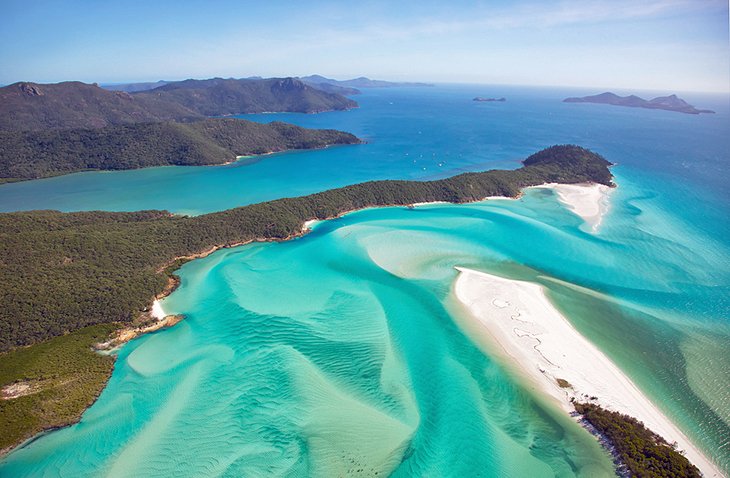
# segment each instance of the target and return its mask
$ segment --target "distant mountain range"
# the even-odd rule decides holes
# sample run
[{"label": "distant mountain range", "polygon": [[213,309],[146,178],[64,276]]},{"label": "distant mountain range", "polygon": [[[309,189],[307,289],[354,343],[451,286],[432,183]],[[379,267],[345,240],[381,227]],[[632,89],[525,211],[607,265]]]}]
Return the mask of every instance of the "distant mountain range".
[{"label": "distant mountain range", "polygon": [[434,85],[426,83],[404,82],[393,82],[381,80],[373,80],[366,77],[361,77],[348,80],[337,80],[319,75],[311,75],[298,78],[306,83],[326,91],[331,88],[336,87],[354,90],[354,93],[340,93],[343,94],[354,94],[359,93],[356,88],[379,88],[402,87],[426,87]]},{"label": "distant mountain range", "polygon": [[[348,80],[337,80],[319,75],[312,75],[298,78],[297,78],[308,85],[325,92],[349,96],[361,93],[357,88],[378,88],[401,87],[405,86],[414,87],[419,87],[434,86],[431,84],[423,83],[401,82],[394,82],[379,80],[373,80],[366,77],[361,77]],[[111,91],[120,91],[133,93],[155,89],[165,85],[182,82],[176,82],[162,80],[155,82],[147,82],[120,84],[102,84],[101,87]],[[252,76],[242,80],[264,80],[261,76]],[[227,80],[239,81],[232,78]]]},{"label": "distant mountain range", "polygon": [[125,91],[111,91],[98,86],[79,82],[66,82],[54,84],[41,84],[22,82],[0,88],[0,130],[33,130],[52,128],[97,128],[117,124],[164,121],[190,121],[207,117],[249,113],[274,112],[295,112],[312,113],[333,110],[345,110],[357,107],[357,103],[339,94],[322,91],[294,78],[248,79],[226,79],[216,78],[207,80],[189,80],[166,83],[156,88],[129,93]]},{"label": "distant mountain range", "polygon": [[714,111],[705,109],[698,109],[688,103],[682,99],[673,94],[669,96],[657,97],[650,100],[646,100],[634,95],[622,97],[610,92],[606,92],[598,95],[579,97],[572,97],[564,99],[563,102],[574,103],[593,103],[606,104],[629,107],[637,107],[651,109],[658,109],[679,112],[688,114],[715,113]]}]

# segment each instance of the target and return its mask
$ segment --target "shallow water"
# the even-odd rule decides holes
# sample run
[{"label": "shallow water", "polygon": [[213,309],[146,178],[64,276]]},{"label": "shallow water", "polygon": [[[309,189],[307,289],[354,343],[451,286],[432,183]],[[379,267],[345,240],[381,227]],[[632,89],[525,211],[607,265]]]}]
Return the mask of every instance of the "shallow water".
[{"label": "shallow water", "polygon": [[[184,313],[187,319],[170,329],[144,336],[123,347],[109,386],[78,425],[46,435],[7,457],[0,465],[1,476],[376,476],[569,476],[610,476],[612,465],[595,440],[553,405],[546,403],[493,351],[475,345],[476,330],[450,294],[457,265],[541,283],[579,331],[597,344],[726,471],[730,469],[730,354],[730,252],[727,245],[726,193],[720,186],[730,140],[718,133],[727,125],[727,110],[711,118],[589,105],[578,112],[528,89],[535,101],[508,99],[509,115],[487,104],[461,104],[429,118],[423,111],[466,93],[455,88],[368,93],[359,111],[326,115],[275,115],[317,126],[339,126],[370,138],[369,145],[270,157],[253,166],[293,157],[328,167],[319,155],[382,148],[400,140],[414,150],[435,148],[453,128],[451,139],[473,135],[475,141],[443,144],[439,151],[467,150],[472,166],[481,170],[489,160],[501,165],[552,142],[573,142],[592,147],[620,165],[615,168],[619,188],[612,193],[611,210],[595,236],[547,190],[529,190],[521,200],[496,200],[475,204],[365,210],[320,224],[306,237],[285,243],[256,244],[218,252],[181,268],[182,287],[163,303],[167,313]],[[407,172],[403,162],[385,159],[374,170]],[[460,110],[466,118],[481,113],[487,126],[459,119]],[[410,105],[387,114],[390,103]],[[423,142],[415,135],[431,125]],[[410,125],[406,116],[426,116]],[[387,130],[403,122],[401,133]],[[377,153],[362,162],[379,161]],[[359,121],[367,113],[374,122]]]}]

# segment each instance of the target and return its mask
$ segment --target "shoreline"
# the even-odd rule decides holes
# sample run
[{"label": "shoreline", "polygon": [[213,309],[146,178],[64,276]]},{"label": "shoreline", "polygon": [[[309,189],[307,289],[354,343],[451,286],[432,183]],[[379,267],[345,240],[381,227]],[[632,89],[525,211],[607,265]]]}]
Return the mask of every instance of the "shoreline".
[{"label": "shoreline", "polygon": [[[37,181],[71,175],[81,173],[109,173],[140,170],[147,169],[173,167],[219,167],[232,165],[242,160],[253,158],[264,158],[271,155],[293,152],[323,150],[339,146],[348,146],[366,144],[365,141],[358,138],[360,141],[356,143],[337,143],[329,144],[312,148],[299,148],[285,149],[260,153],[236,155],[234,159],[218,163],[200,164],[187,164],[183,165],[177,164],[163,164],[121,169],[109,169],[89,168],[60,172],[46,176],[34,178],[0,178],[0,186],[23,182]],[[18,212],[16,211],[6,211],[9,212]]]},{"label": "shoreline", "polygon": [[[571,186],[579,192],[569,197],[574,201],[587,197],[596,202],[604,195],[602,187],[610,191],[611,187],[595,183],[580,183],[572,184],[546,183],[541,185],[524,187],[515,197],[501,196],[489,196],[478,200],[461,203],[454,203],[446,201],[436,201],[407,204],[393,204],[372,206],[345,211],[334,216],[322,218],[311,218],[304,221],[299,232],[290,235],[284,238],[275,239],[271,238],[259,238],[233,243],[213,246],[207,250],[183,256],[177,256],[165,263],[157,269],[157,273],[163,273],[175,264],[177,269],[185,263],[192,260],[205,258],[219,250],[247,245],[253,243],[276,242],[283,242],[299,238],[311,232],[311,226],[316,223],[340,218],[348,214],[373,208],[402,207],[413,208],[421,206],[444,204],[464,204],[475,203],[490,200],[516,200],[522,198],[524,189],[537,188],[556,188],[560,186]],[[110,352],[131,340],[143,334],[156,331],[162,328],[169,327],[184,319],[184,316],[168,316],[177,317],[168,324],[166,316],[151,325],[144,326],[130,326],[121,328],[110,341],[98,345],[104,346],[96,350]],[[163,310],[160,301],[174,292],[179,285],[179,280],[171,270],[168,279],[168,283],[161,293],[154,296],[149,309],[138,316],[136,321],[149,324],[151,318],[155,318],[150,311],[154,311],[157,302],[159,310]],[[592,190],[589,194],[581,194],[580,190],[588,188]],[[106,345],[113,341],[113,346]]]},{"label": "shoreline", "polygon": [[[175,315],[166,315],[160,301],[174,292],[179,285],[179,280],[172,270],[168,278],[168,283],[162,292],[154,296],[148,310],[138,315],[137,322],[149,323],[150,319],[156,319],[157,322],[147,326],[129,326],[118,330],[110,340],[95,347],[99,351],[105,351],[109,352],[120,347],[129,341],[143,334],[174,325],[183,320],[185,316]],[[176,266],[175,271],[185,263],[197,259],[202,259],[220,250],[242,246],[254,243],[277,242],[284,242],[302,237],[311,232],[311,227],[317,223],[340,218],[348,214],[374,208],[402,207],[411,208],[422,206],[441,204],[469,204],[467,203],[452,203],[445,201],[434,201],[409,204],[392,204],[366,207],[345,211],[334,216],[323,218],[311,218],[304,221],[299,232],[280,239],[264,238],[257,238],[245,241],[221,245],[216,245],[204,251],[183,256],[177,256],[165,263],[156,270],[157,273],[163,273],[172,266]],[[516,197],[497,196],[486,197],[471,203],[494,199],[519,199],[522,195],[521,191]],[[167,322],[168,317],[175,317],[174,321]],[[108,345],[113,342],[113,346]]]},{"label": "shoreline", "polygon": [[529,187],[537,189],[539,188],[552,190],[556,193],[559,202],[571,212],[581,218],[592,233],[598,232],[604,218],[610,209],[610,196],[615,187],[610,187],[602,184],[592,183],[562,184],[558,183],[547,183],[542,185]]},{"label": "shoreline", "polygon": [[574,413],[573,401],[582,401],[596,404],[608,410],[623,413],[642,421],[648,429],[661,436],[669,443],[675,442],[689,460],[708,478],[724,476],[718,467],[657,407],[640,390],[609,358],[575,329],[572,325],[549,301],[542,286],[534,283],[512,280],[465,268],[456,267],[459,273],[453,287],[457,300],[468,312],[469,318],[478,323],[484,339],[501,350],[505,359],[544,394],[550,397],[567,413]]},{"label": "shoreline", "polygon": [[[303,221],[301,229],[297,232],[282,238],[265,238],[259,237],[244,241],[215,245],[205,250],[190,254],[175,257],[163,263],[156,269],[156,273],[167,275],[168,282],[161,292],[151,297],[148,307],[145,311],[138,313],[131,323],[125,324],[112,333],[107,341],[89,345],[99,354],[110,355],[128,342],[142,335],[172,326],[185,319],[183,315],[166,315],[160,320],[155,314],[164,309],[159,301],[173,293],[181,283],[174,272],[187,262],[192,260],[204,258],[219,250],[247,245],[252,243],[281,242],[297,239],[311,232],[311,226],[316,223],[340,218],[348,214],[369,209],[395,207],[416,208],[414,207],[441,204],[471,204],[493,199],[507,199],[514,200],[522,197],[524,189],[542,186],[528,186],[521,189],[514,197],[498,196],[490,196],[479,199],[460,202],[436,201],[406,204],[391,204],[367,206],[344,211],[332,216],[322,218],[312,217]],[[21,443],[0,451],[0,459],[19,447]],[[79,422],[88,407],[79,414],[76,420],[64,424],[60,429]],[[42,428],[31,440],[40,435],[58,427]],[[174,266],[174,271],[169,269]]]}]

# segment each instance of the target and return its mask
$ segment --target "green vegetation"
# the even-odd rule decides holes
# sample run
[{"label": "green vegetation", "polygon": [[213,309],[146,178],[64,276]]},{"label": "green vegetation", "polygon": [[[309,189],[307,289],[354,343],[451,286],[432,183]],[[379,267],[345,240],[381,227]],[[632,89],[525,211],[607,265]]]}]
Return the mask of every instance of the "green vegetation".
[{"label": "green vegetation", "polygon": [[[88,325],[129,320],[147,305],[151,296],[161,292],[167,278],[155,272],[174,258],[204,251],[215,245],[224,245],[262,239],[282,239],[299,233],[305,220],[330,218],[348,211],[374,206],[401,205],[430,201],[467,202],[490,196],[517,196],[523,187],[549,182],[574,182],[595,181],[610,184],[608,162],[597,154],[576,146],[561,146],[528,158],[529,165],[516,170],[469,173],[437,181],[376,181],[349,186],[303,197],[283,199],[195,217],[180,217],[157,211],[129,213],[90,212],[66,214],[54,211],[40,211],[0,214],[0,262],[3,266],[0,276],[0,351],[41,341]],[[553,158],[560,155],[571,156],[569,161],[558,161]]]},{"label": "green vegetation", "polygon": [[575,403],[575,409],[604,437],[610,442],[621,462],[628,468],[630,476],[642,478],[698,478],[702,476],[699,470],[662,438],[646,428],[643,423],[630,416],[606,410],[597,405],[588,403]]},{"label": "green vegetation", "polygon": [[129,169],[165,165],[200,165],[221,164],[235,160],[236,156],[296,149],[320,148],[335,144],[349,144],[360,143],[352,134],[331,130],[312,130],[278,122],[262,124],[236,119],[207,119],[189,123],[164,122],[117,125],[94,129],[52,129],[40,131],[0,131],[0,181],[13,181],[39,178],[92,169],[101,170]]},{"label": "green vegetation", "polygon": [[[94,212],[72,213],[41,211],[0,214],[0,352],[40,343],[22,351],[33,354],[37,347],[59,348],[56,337],[64,336],[88,347],[99,338],[84,338],[84,327],[112,323],[131,324],[150,304],[151,298],[163,291],[166,285],[171,266],[179,264],[179,258],[210,250],[214,246],[224,246],[259,240],[281,240],[300,234],[305,220],[331,218],[352,210],[376,206],[401,205],[432,201],[467,202],[490,196],[517,196],[523,187],[550,182],[578,183],[592,181],[610,185],[609,162],[598,155],[577,146],[566,145],[551,148],[530,157],[518,170],[469,173],[437,181],[376,181],[349,186],[303,197],[283,199],[195,217],[174,216],[164,211],[148,211],[129,213]],[[39,429],[36,421],[30,420],[27,406],[13,406],[0,413],[0,423],[16,423],[24,432],[13,436],[27,436]],[[58,352],[66,368],[83,373],[90,368],[84,363],[77,363],[74,354]],[[14,372],[16,367],[7,361],[19,350],[0,356],[0,369]],[[0,381],[1,387],[20,378],[8,372]],[[95,395],[89,394],[86,401],[77,400],[76,416]],[[57,422],[43,422],[46,427]]]},{"label": "green vegetation", "polygon": [[79,330],[73,334],[58,337],[32,347],[22,348],[0,355],[0,385],[16,384],[24,395],[11,399],[0,400],[0,451],[13,446],[45,429],[63,426],[77,421],[83,410],[90,406],[104,387],[113,370],[114,357],[100,355],[92,351],[90,344],[103,340],[117,327],[113,324],[104,324]]},{"label": "green vegetation", "polygon": [[533,166],[552,167],[554,172],[552,181],[559,183],[568,183],[572,182],[571,177],[574,172],[574,164],[582,164],[582,172],[592,178],[594,182],[607,185],[612,183],[612,175],[606,166],[610,164],[605,159],[592,161],[583,163],[582,160],[585,156],[586,150],[579,147],[567,147],[564,145],[555,145],[542,150],[528,157],[524,162],[524,166]]},{"label": "green vegetation", "polygon": [[338,94],[324,92],[291,78],[280,78],[239,80],[231,79],[190,80],[169,83],[156,89],[131,93],[106,90],[98,86],[76,82],[67,82],[52,84],[18,83],[0,88],[0,130],[27,130],[97,128],[118,124],[170,121],[190,121],[206,117],[270,111],[280,111],[309,113],[333,110],[343,110],[356,107],[357,103]]}]

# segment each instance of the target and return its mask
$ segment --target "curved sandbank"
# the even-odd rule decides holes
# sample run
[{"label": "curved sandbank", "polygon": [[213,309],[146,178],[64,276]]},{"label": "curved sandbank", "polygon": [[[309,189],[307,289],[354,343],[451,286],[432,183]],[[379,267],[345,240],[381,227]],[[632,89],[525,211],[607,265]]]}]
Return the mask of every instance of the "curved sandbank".
[{"label": "curved sandbank", "polygon": [[[512,280],[464,268],[457,267],[459,274],[454,286],[455,297],[466,307],[470,315],[480,323],[488,340],[501,348],[515,366],[546,394],[552,397],[568,412],[574,411],[571,401],[591,401],[607,409],[635,417],[670,443],[676,442],[687,458],[707,477],[723,477],[722,472],[686,437],[684,433],[661,412],[611,360],[576,330],[564,316],[551,304],[540,285],[528,282]],[[571,386],[561,389],[556,379],[566,380]]]},{"label": "curved sandbank", "polygon": [[557,194],[559,201],[575,214],[583,219],[586,224],[590,227],[591,232],[597,232],[605,215],[608,211],[609,207],[609,196],[613,188],[601,184],[591,183],[567,184],[549,183],[538,186],[533,186],[533,188],[546,188],[553,189]]}]

